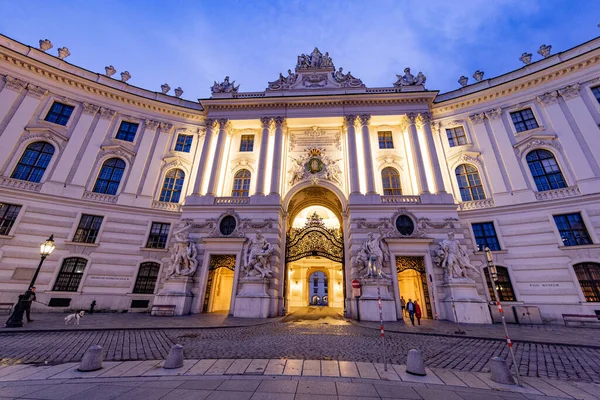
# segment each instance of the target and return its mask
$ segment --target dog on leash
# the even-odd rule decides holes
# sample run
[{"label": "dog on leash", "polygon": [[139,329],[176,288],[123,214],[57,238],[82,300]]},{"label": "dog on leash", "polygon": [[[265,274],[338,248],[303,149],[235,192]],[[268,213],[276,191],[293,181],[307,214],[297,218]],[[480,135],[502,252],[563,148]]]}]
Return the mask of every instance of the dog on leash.
[{"label": "dog on leash", "polygon": [[85,312],[83,311],[79,311],[81,312],[71,314],[66,317],[65,318],[65,325],[66,325],[70,324],[68,323],[74,320],[74,325],[78,325],[80,324],[80,320],[84,315]]}]

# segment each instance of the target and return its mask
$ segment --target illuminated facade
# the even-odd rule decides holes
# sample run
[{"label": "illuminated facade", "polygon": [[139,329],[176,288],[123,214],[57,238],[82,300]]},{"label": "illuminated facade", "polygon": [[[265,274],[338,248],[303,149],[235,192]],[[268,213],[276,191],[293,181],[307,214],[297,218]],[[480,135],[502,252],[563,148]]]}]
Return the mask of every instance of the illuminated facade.
[{"label": "illuminated facade", "polygon": [[[378,320],[376,282],[382,286],[385,319],[401,319],[400,297],[420,300],[425,317],[453,320],[451,301],[455,302],[459,321],[490,323],[483,246],[492,249],[500,278],[496,285],[506,307],[538,307],[544,320],[557,321],[563,313],[591,314],[600,307],[600,38],[526,65],[500,77],[475,82],[445,94],[425,89],[426,76],[405,71],[390,88],[367,88],[361,80],[335,67],[329,53],[300,54],[294,70],[270,83],[264,92],[242,93],[228,78],[212,87],[212,97],[195,102],[181,99],[180,87],[170,96],[167,84],[162,94],[127,85],[128,73],[115,80],[110,66],[104,74],[88,72],[46,52],[0,37],[0,302],[13,301],[31,279],[38,260],[37,245],[53,232],[58,247],[45,262],[36,284],[38,300],[56,309],[87,309],[94,299],[103,310],[159,311],[161,306],[174,306],[177,314],[225,311],[240,317],[273,317],[310,304],[313,278],[319,276],[319,297],[351,318]],[[374,254],[381,273],[376,280],[367,261]],[[360,298],[351,289],[353,278],[363,284]],[[461,245],[452,249],[451,232]]]}]

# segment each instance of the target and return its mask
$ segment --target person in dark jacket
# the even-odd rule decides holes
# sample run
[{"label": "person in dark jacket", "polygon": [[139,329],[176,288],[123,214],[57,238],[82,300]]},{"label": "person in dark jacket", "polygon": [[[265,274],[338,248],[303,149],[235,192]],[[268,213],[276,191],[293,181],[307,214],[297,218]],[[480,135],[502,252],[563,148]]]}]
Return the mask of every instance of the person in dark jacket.
[{"label": "person in dark jacket", "polygon": [[409,299],[406,305],[406,309],[409,315],[411,322],[413,326],[415,325],[414,321],[415,311],[415,304],[411,301],[413,300],[409,298]]},{"label": "person in dark jacket", "polygon": [[35,296],[36,287],[31,287],[30,289],[26,291],[24,300],[27,302],[25,307],[25,311],[27,322],[34,322],[31,318],[30,312],[33,301],[36,301],[36,294]]}]

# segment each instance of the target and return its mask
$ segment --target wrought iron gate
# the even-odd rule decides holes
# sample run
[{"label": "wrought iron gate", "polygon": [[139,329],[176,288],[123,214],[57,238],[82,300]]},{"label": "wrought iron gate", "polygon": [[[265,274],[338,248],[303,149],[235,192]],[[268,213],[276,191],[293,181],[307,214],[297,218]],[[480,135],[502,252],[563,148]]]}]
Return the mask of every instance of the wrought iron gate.
[{"label": "wrought iron gate", "polygon": [[308,256],[317,256],[326,258],[344,264],[344,250],[343,237],[341,229],[325,227],[322,219],[315,213],[306,220],[307,222],[303,228],[292,228],[287,235],[286,246],[286,263],[298,260]]}]

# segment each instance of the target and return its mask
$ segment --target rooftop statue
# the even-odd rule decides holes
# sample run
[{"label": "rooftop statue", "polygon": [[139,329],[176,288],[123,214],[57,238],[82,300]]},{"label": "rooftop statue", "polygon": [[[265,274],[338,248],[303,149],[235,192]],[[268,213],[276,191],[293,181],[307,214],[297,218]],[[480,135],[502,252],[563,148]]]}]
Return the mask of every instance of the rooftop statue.
[{"label": "rooftop statue", "polygon": [[229,76],[226,76],[223,82],[219,84],[215,80],[213,86],[211,87],[211,91],[213,94],[216,93],[237,93],[240,85],[236,86],[235,85],[235,81],[231,82],[229,80]]},{"label": "rooftop statue", "polygon": [[363,82],[359,79],[353,77],[350,71],[345,74],[342,72],[344,68],[340,67],[338,71],[332,73],[334,78],[336,82],[340,83],[342,87],[360,87],[364,86]]},{"label": "rooftop statue", "polygon": [[289,89],[296,81],[299,75],[295,73],[288,69],[288,76],[284,77],[282,73],[279,74],[279,78],[275,81],[268,83],[268,90],[282,90]]},{"label": "rooftop statue", "polygon": [[297,61],[296,70],[310,69],[333,68],[333,62],[327,51],[324,56],[316,46],[311,54],[303,54],[299,55]]},{"label": "rooftop statue", "polygon": [[400,75],[396,74],[398,79],[393,85],[395,87],[424,85],[426,81],[425,75],[420,71],[417,76],[412,75],[410,68],[404,68],[404,75]]}]

